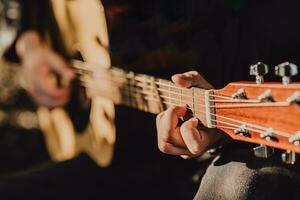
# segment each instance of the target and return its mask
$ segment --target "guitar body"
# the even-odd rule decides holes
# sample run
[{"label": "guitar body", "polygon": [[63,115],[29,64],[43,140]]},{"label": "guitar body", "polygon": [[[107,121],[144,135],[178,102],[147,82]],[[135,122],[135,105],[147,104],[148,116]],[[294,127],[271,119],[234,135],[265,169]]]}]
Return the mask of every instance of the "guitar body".
[{"label": "guitar body", "polygon": [[[78,132],[78,128],[73,123],[75,118],[80,120],[83,117],[80,112],[72,111],[73,117],[70,117],[68,111],[58,108],[51,111],[45,108],[39,108],[38,113],[41,128],[45,136],[47,146],[53,160],[60,161],[70,159],[82,152],[86,152],[100,167],[108,166],[112,159],[115,139],[115,134],[114,115],[115,117],[114,105],[111,101],[101,97],[93,97],[90,102],[91,109],[89,113],[89,121],[84,130],[79,130],[81,133]],[[97,64],[103,68],[110,68],[110,58],[108,50],[108,35],[103,7],[100,1],[96,0],[79,0],[75,1],[51,0],[55,18],[66,49],[69,55],[73,55],[75,52],[79,52],[83,59],[85,61]]]}]

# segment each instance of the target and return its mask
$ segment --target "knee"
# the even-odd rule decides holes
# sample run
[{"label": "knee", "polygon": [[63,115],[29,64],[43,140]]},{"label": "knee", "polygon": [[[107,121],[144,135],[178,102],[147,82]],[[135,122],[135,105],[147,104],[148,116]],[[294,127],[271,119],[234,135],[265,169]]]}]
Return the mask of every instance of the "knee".
[{"label": "knee", "polygon": [[215,165],[215,161],[208,167],[206,172],[202,179],[200,186],[194,199],[201,200],[211,200],[218,199],[216,200],[227,199],[233,200],[254,199],[260,200],[273,199],[300,199],[299,195],[297,193],[297,188],[299,188],[299,181],[298,177],[299,175],[285,167],[281,166],[264,166],[256,168],[250,168],[247,162],[243,162],[231,161],[221,165]]},{"label": "knee", "polygon": [[247,194],[248,199],[259,199],[263,200],[268,199],[289,199],[293,200],[300,199],[300,196],[298,191],[300,186],[299,174],[292,170],[290,170],[289,166],[278,166],[268,166],[263,168],[257,169],[249,183]]},{"label": "knee", "polygon": [[199,200],[228,199],[234,200],[235,199],[244,199],[243,195],[244,196],[247,191],[251,181],[254,176],[255,172],[247,168],[244,163],[232,162],[227,163],[227,164],[220,166],[211,165],[207,168],[206,172],[201,181],[201,183],[197,193],[195,199]]}]

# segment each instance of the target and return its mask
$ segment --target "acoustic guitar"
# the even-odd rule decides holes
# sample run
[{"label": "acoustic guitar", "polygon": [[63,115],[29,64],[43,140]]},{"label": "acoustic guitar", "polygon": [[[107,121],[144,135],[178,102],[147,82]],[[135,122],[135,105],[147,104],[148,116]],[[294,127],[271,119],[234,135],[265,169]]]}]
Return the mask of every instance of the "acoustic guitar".
[{"label": "acoustic guitar", "polygon": [[[117,68],[110,68],[108,34],[103,6],[99,0],[82,0],[70,1],[52,0],[53,8],[61,33],[70,52],[77,49],[81,54],[84,61],[74,61],[73,66],[78,72],[82,85],[86,87],[87,96],[92,99],[90,125],[85,133],[74,137],[73,141],[65,138],[61,144],[73,144],[73,153],[65,154],[72,156],[81,151],[86,151],[100,166],[107,166],[113,155],[113,146],[115,139],[114,112],[113,103],[124,105],[155,114],[160,112],[173,105],[187,104],[195,116],[199,118],[204,125],[210,128],[218,128],[230,135],[233,139],[260,144],[255,150],[255,154],[260,157],[269,157],[273,151],[270,147],[281,149],[287,151],[282,156],[283,161],[290,164],[294,163],[296,158],[295,153],[300,153],[300,109],[299,105],[300,99],[300,84],[290,83],[290,77],[297,74],[297,66],[287,62],[276,66],[276,75],[282,76],[283,84],[277,83],[263,83],[263,75],[268,72],[267,66],[261,63],[251,66],[251,75],[256,75],[256,83],[243,82],[231,83],[223,89],[217,90],[205,90],[197,88],[186,89],[175,86],[172,82],[145,75],[126,72]],[[63,139],[66,129],[64,124],[64,128],[60,128],[59,137]],[[58,127],[61,120],[57,117],[51,117],[58,123],[53,127]],[[71,122],[68,127],[72,127]]]},{"label": "acoustic guitar", "polygon": [[263,83],[263,76],[269,71],[267,66],[263,63],[258,63],[250,67],[250,74],[256,76],[256,83],[246,82],[229,83],[225,88],[216,90],[206,90],[194,87],[190,88],[182,88],[169,81],[142,74],[136,74],[133,72],[126,72],[119,68],[104,69],[97,65],[80,61],[73,61],[73,66],[78,72],[82,85],[86,87],[88,96],[92,98],[97,96],[101,96],[112,100],[115,104],[128,106],[137,109],[155,114],[159,113],[171,106],[182,105],[188,105],[193,114],[208,128],[218,128],[235,140],[259,144],[254,150],[255,156],[268,158],[274,150],[270,147],[281,149],[287,151],[282,154],[282,160],[287,163],[293,164],[296,158],[295,153],[300,153],[300,83],[291,83],[291,76],[298,74],[298,69],[295,64],[287,62],[280,64],[275,67],[275,74],[282,77],[282,83]]},{"label": "acoustic guitar", "polygon": [[101,166],[108,166],[113,155],[113,148],[115,139],[114,112],[114,104],[124,105],[147,112],[156,114],[174,105],[187,104],[194,115],[200,119],[203,124],[209,128],[219,128],[236,140],[260,144],[254,151],[258,157],[269,157],[273,152],[272,148],[286,150],[282,155],[283,162],[294,164],[296,158],[295,153],[300,153],[300,83],[290,83],[290,77],[297,74],[297,66],[287,62],[276,66],[276,74],[282,76],[283,84],[277,83],[263,83],[263,75],[268,72],[267,66],[261,63],[251,66],[251,74],[256,76],[256,83],[245,82],[231,83],[225,88],[217,90],[206,90],[198,88],[180,88],[169,81],[156,78],[151,76],[124,71],[118,68],[110,68],[110,59],[108,49],[108,34],[105,19],[104,8],[99,0],[80,0],[72,1],[52,0],[53,11],[68,52],[72,54],[74,50],[80,52],[84,61],[74,60],[72,65],[77,72],[82,86],[86,88],[87,97],[91,99],[91,108],[90,121],[86,128],[81,134],[77,133],[66,111],[62,109],[49,110],[41,107],[38,112],[40,126],[44,133],[49,151],[53,159],[58,161],[72,158],[81,152],[86,152]]}]

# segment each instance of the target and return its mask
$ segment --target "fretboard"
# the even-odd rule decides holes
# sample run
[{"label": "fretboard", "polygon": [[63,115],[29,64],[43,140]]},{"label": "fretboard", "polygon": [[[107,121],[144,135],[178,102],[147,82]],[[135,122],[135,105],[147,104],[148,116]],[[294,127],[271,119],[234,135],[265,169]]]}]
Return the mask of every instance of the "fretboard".
[{"label": "fretboard", "polygon": [[137,74],[133,72],[128,72],[118,68],[103,69],[101,67],[79,61],[75,61],[74,66],[80,74],[80,79],[87,90],[89,96],[100,96],[111,99],[115,104],[128,106],[139,110],[152,113],[157,114],[165,110],[171,106],[187,105],[194,115],[200,119],[204,125],[211,127],[213,120],[211,117],[214,112],[211,108],[212,103],[211,92],[206,90],[194,87],[190,88],[185,88],[179,87],[170,81],[143,74]]}]

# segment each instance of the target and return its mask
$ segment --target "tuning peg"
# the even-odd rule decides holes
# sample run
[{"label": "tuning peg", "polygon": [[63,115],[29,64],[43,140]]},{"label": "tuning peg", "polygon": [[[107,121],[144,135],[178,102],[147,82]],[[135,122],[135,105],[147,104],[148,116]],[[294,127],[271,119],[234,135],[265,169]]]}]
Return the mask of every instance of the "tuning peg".
[{"label": "tuning peg", "polygon": [[276,66],[275,67],[275,75],[282,77],[283,86],[284,85],[288,85],[290,83],[291,79],[291,77],[297,75],[298,73],[298,66],[292,63],[288,62],[285,62],[280,64]]},{"label": "tuning peg", "polygon": [[281,154],[282,161],[287,164],[289,164],[293,165],[296,161],[296,156],[295,152],[289,151],[289,150]]},{"label": "tuning peg", "polygon": [[249,132],[248,127],[247,129],[246,125],[241,125],[240,127],[234,130],[234,133],[237,135],[243,136],[249,138],[251,138],[251,134]]},{"label": "tuning peg", "polygon": [[296,133],[289,137],[288,141],[298,147],[300,146],[300,131],[297,131]]},{"label": "tuning peg", "polygon": [[269,72],[268,65],[265,64],[261,62],[256,63],[258,64],[252,65],[250,67],[250,75],[256,76],[256,82],[258,85],[263,83],[264,82],[264,78],[263,76]]},{"label": "tuning peg", "polygon": [[254,154],[256,157],[263,158],[267,158],[271,157],[274,153],[274,149],[270,147],[268,147],[265,145],[260,145],[260,146],[253,148],[254,152]]}]

